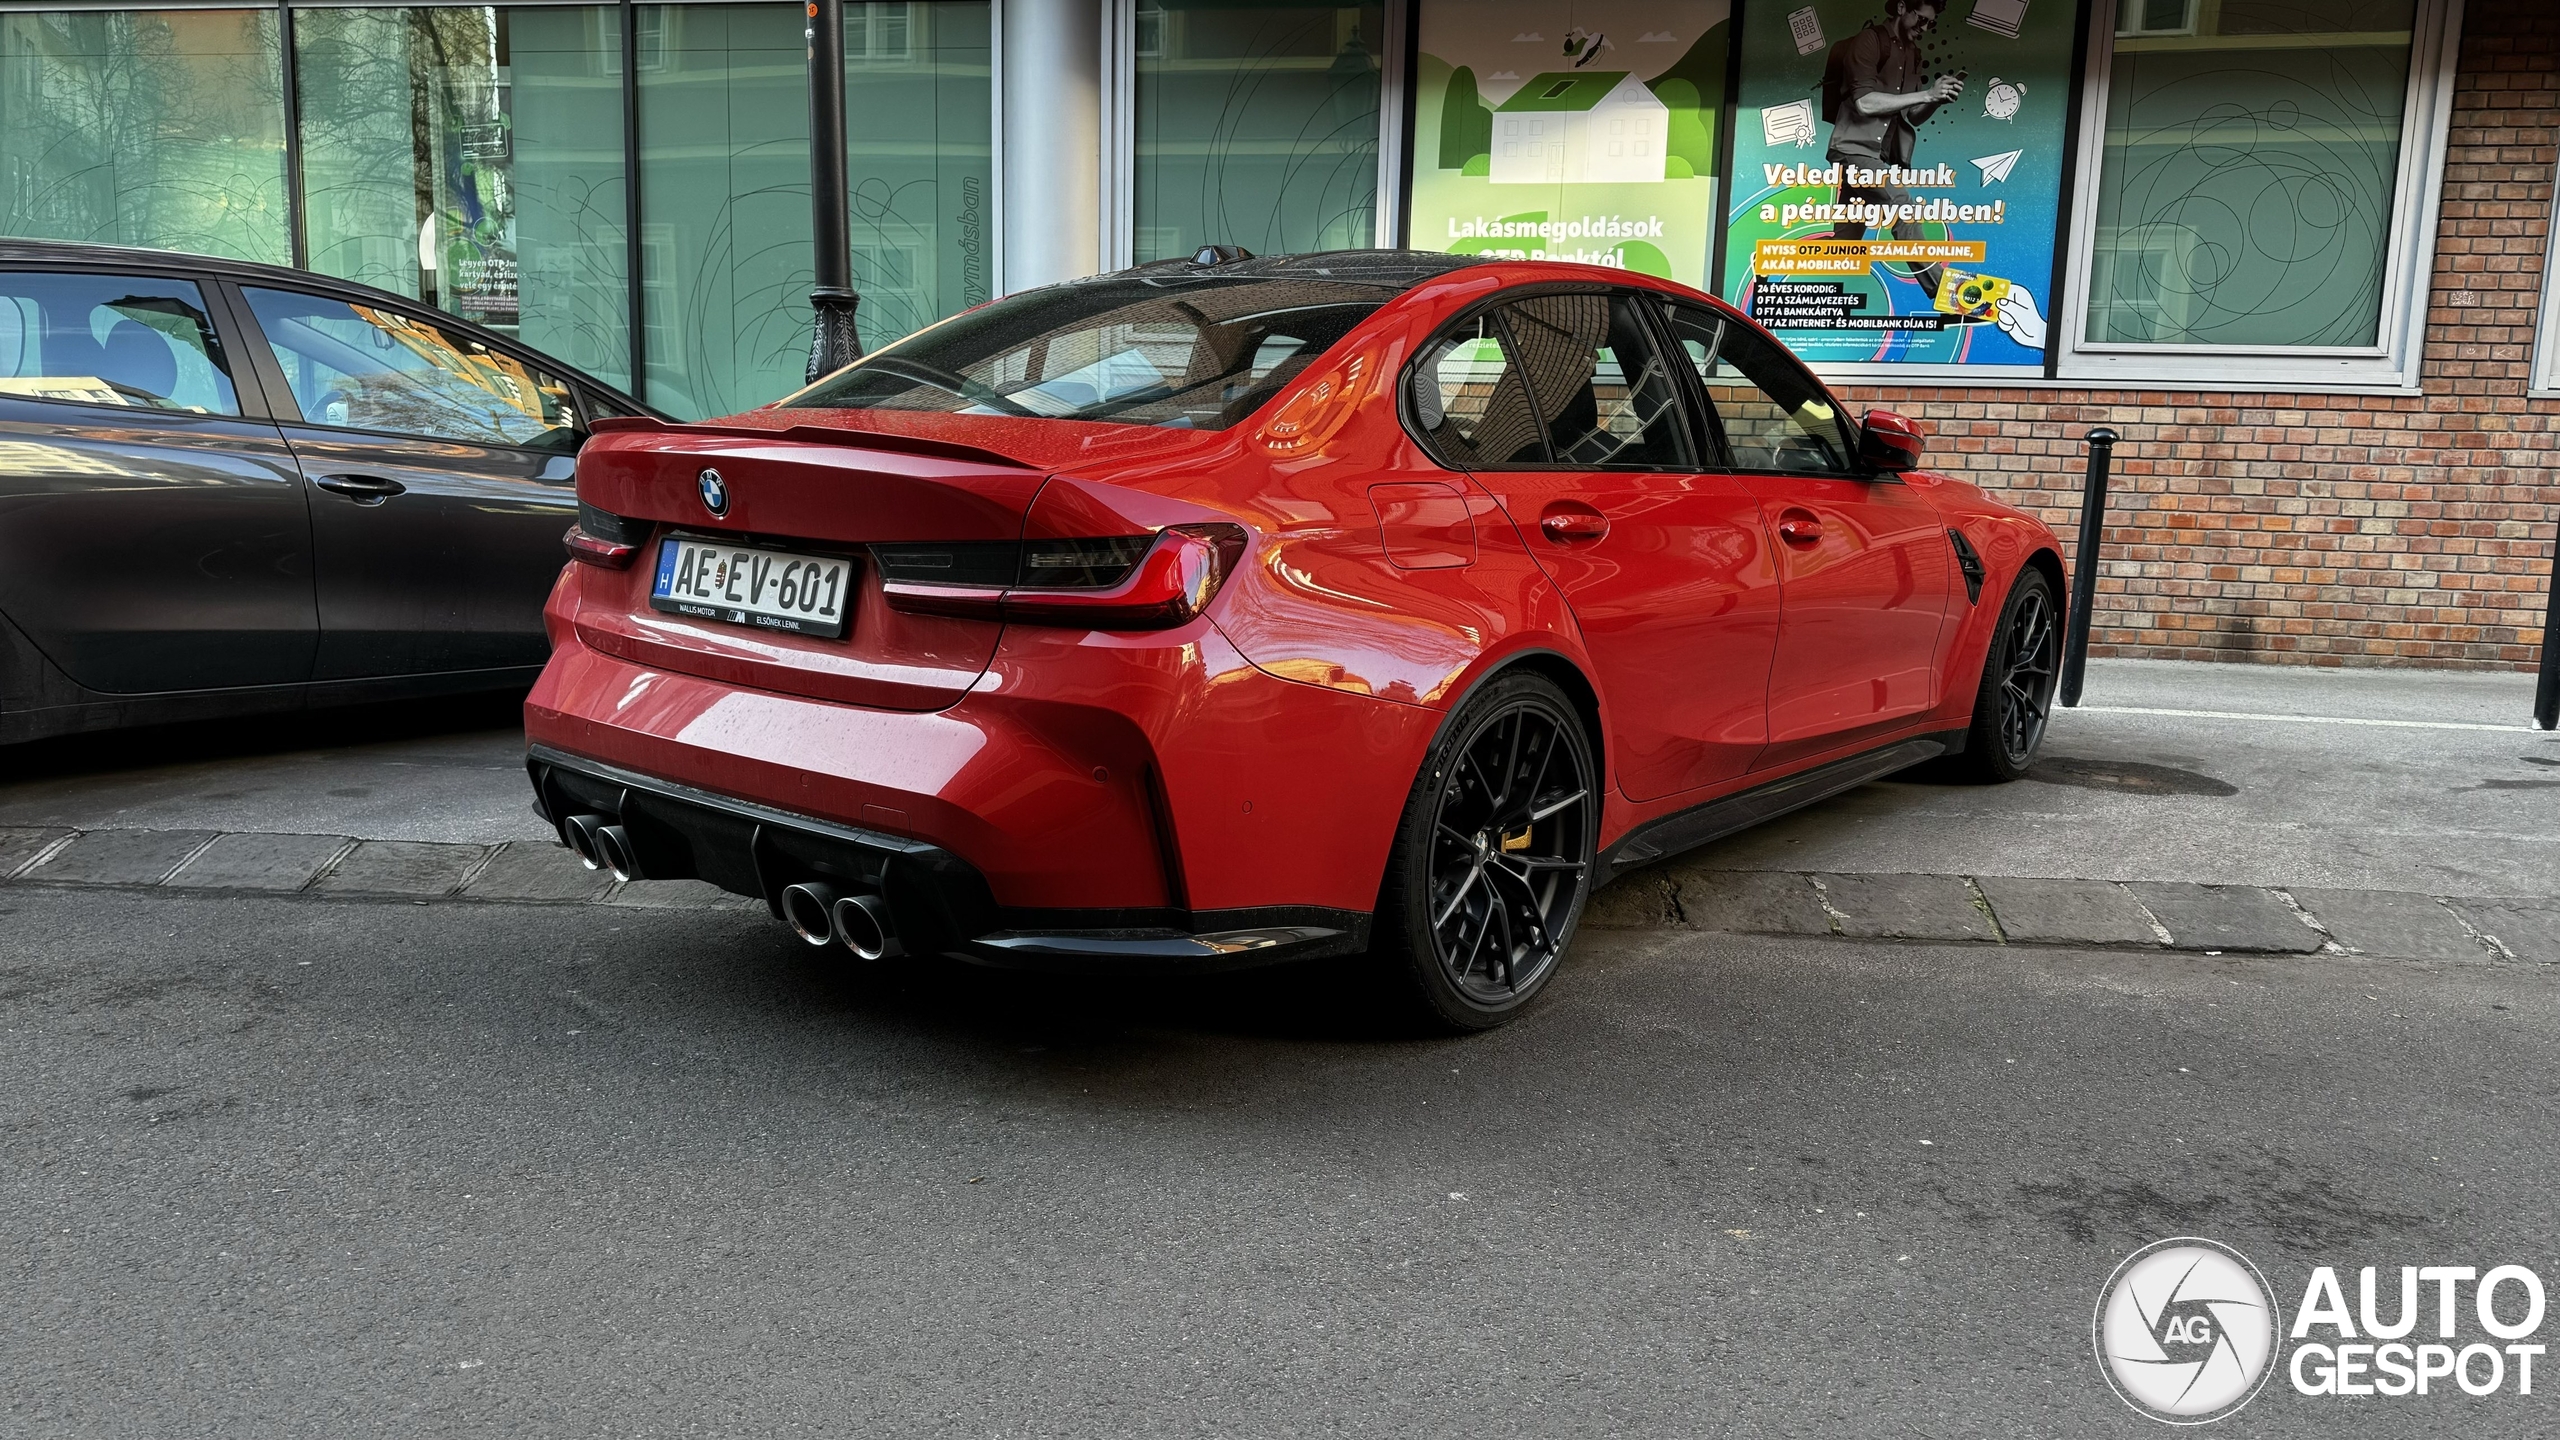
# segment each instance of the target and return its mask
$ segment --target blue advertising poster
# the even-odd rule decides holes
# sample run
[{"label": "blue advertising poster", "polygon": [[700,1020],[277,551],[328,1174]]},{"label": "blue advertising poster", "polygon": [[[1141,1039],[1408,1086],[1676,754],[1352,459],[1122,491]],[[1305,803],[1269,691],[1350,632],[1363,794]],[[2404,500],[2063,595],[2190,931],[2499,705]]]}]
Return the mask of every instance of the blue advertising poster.
[{"label": "blue advertising poster", "polygon": [[2043,367],[2078,8],[2064,0],[1744,0],[1723,293],[1815,363],[2000,367]]}]

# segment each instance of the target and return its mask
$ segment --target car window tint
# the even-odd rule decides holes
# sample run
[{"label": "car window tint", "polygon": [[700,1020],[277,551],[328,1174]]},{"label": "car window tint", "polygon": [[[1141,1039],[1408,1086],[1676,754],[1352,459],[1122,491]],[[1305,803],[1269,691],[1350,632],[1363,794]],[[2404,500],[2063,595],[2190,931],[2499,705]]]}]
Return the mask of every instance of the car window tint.
[{"label": "car window tint", "polygon": [[1696,370],[1722,429],[1736,469],[1806,473],[1847,473],[1853,471],[1846,433],[1835,403],[1805,368],[1779,346],[1752,329],[1705,310],[1673,306],[1671,332]]},{"label": "car window tint", "polygon": [[1545,422],[1555,463],[1590,468],[1692,468],[1686,428],[1671,375],[1649,340],[1638,301],[1624,295],[1564,294],[1530,297],[1506,307],[1507,328],[1518,348],[1529,389]]},{"label": "car window tint", "polygon": [[1231,427],[1253,413],[1373,313],[1392,293],[1373,285],[1324,280],[1142,274],[1101,278],[1025,292],[928,327],[779,402],[783,408],[914,410],[1211,430]]},{"label": "car window tint", "polygon": [[395,432],[475,444],[574,449],[578,418],[572,390],[565,382],[499,351],[407,314],[326,296],[258,287],[243,289],[307,422]]},{"label": "car window tint", "polygon": [[1546,463],[1547,453],[1519,367],[1514,362],[1499,323],[1487,313],[1434,340],[1414,369],[1411,390],[1412,409],[1427,442],[1450,464],[1471,469]]},{"label": "car window tint", "polygon": [[43,272],[0,272],[0,395],[201,414],[239,415],[233,382],[198,286],[191,282],[113,275]]}]

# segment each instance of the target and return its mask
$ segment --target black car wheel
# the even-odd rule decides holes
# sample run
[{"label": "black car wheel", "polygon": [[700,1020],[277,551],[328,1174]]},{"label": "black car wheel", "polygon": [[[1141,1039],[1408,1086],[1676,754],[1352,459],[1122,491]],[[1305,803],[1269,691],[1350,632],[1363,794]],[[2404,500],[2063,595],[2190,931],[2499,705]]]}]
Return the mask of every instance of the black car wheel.
[{"label": "black car wheel", "polygon": [[1400,822],[1375,922],[1373,954],[1397,973],[1426,1018],[1450,1030],[1483,1030],[1508,1021],[1546,985],[1571,939],[1592,885],[1599,806],[1597,771],[1581,720],[1556,684],[1539,675],[1514,672],[1489,683],[1461,707],[1426,760]]},{"label": "black car wheel", "polygon": [[1954,759],[1955,777],[1981,783],[2001,783],[2022,777],[2036,758],[2050,718],[2059,671],[2062,620],[2052,584],[2040,569],[2026,567],[2012,584],[1988,653],[1964,753]]}]

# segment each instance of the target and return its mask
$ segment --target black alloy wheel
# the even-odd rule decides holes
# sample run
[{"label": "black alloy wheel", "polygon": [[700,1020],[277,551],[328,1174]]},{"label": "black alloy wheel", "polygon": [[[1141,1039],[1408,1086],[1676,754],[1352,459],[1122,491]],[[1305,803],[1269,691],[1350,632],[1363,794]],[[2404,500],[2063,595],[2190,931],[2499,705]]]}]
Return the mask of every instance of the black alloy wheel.
[{"label": "black alloy wheel", "polygon": [[1986,660],[1964,753],[1944,762],[1948,778],[1977,783],[2001,783],[2022,777],[2035,760],[2048,727],[2058,679],[2061,636],[2060,613],[2051,582],[2040,569],[2022,568],[2008,593]]},{"label": "black alloy wheel", "polygon": [[1599,792],[1587,734],[1576,712],[1553,683],[1533,673],[1502,676],[1466,702],[1433,749],[1405,811],[1378,916],[1379,950],[1396,951],[1427,1012],[1442,1026],[1465,1030],[1488,1028],[1508,1020],[1545,985],[1569,943],[1593,883]]}]

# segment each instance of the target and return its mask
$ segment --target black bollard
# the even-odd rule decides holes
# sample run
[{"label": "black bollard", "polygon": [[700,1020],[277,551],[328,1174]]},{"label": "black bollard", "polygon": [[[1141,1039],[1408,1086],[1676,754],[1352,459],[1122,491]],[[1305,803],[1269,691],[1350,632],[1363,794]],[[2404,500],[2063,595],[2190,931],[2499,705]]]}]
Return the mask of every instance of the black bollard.
[{"label": "black bollard", "polygon": [[2086,437],[2090,446],[2066,634],[2059,697],[2063,706],[2076,706],[2081,696],[2103,527],[2111,455],[2118,436],[2110,427],[2093,428]]},{"label": "black bollard", "polygon": [[2554,561],[2539,660],[2539,671],[2533,719],[2541,730],[2550,731],[2560,727],[2560,652],[2555,652],[2555,635],[2560,633],[2560,527],[2555,527]]}]

